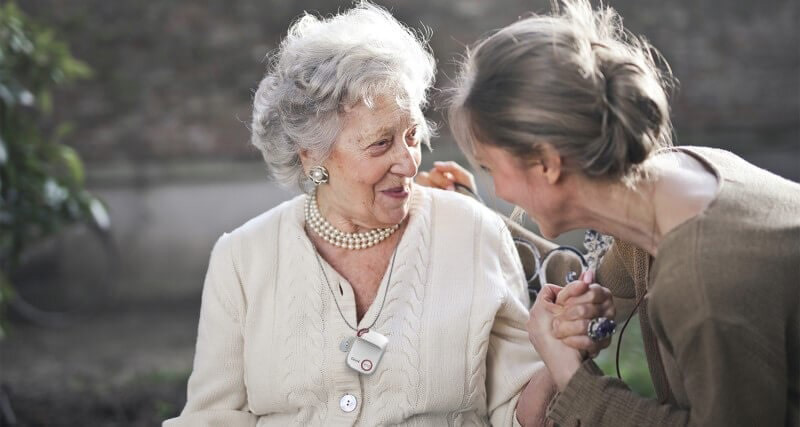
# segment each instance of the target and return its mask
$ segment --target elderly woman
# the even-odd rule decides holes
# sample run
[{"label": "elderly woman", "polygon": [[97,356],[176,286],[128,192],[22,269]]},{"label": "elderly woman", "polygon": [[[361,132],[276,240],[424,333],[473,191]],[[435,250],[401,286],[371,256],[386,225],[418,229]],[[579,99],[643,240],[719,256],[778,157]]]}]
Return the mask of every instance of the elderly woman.
[{"label": "elderly woman", "polygon": [[[623,426],[628,425],[798,425],[800,421],[800,267],[800,186],[754,166],[726,151],[701,147],[671,147],[669,109],[663,83],[669,78],[655,67],[652,47],[622,29],[619,16],[609,8],[593,11],[587,0],[565,0],[563,13],[524,19],[481,41],[469,54],[450,111],[451,125],[464,151],[492,175],[497,195],[527,210],[547,238],[575,228],[592,228],[616,237],[614,248],[598,270],[597,278],[621,300],[635,301],[640,315],[648,362],[659,399],[638,397],[618,379],[604,376],[594,363],[570,346],[593,335],[590,319],[601,313],[570,307],[587,283],[545,288],[533,307],[529,327],[531,339],[561,391],[550,407],[549,418],[561,425]],[[447,188],[447,181],[470,181],[456,170],[443,164],[425,178]]]},{"label": "elderly woman", "polygon": [[165,422],[164,426],[373,425],[509,425],[536,422],[553,391],[545,371],[527,337],[528,303],[523,274],[510,236],[499,216],[464,196],[414,185],[423,145],[432,132],[421,111],[434,76],[434,60],[422,41],[379,7],[365,3],[327,20],[305,15],[291,27],[255,95],[251,140],[262,152],[270,173],[277,182],[307,191],[222,236],[213,249],[204,287],[194,366],[189,382],[187,404],[179,417]]}]

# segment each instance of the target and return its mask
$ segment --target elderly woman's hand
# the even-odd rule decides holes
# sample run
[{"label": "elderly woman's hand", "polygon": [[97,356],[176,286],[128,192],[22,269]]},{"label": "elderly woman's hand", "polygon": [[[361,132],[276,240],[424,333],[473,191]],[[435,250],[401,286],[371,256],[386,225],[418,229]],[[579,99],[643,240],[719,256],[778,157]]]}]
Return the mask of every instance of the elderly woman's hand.
[{"label": "elderly woman's hand", "polygon": [[562,312],[563,308],[556,304],[556,298],[564,289],[555,285],[545,284],[540,292],[530,312],[530,317],[527,323],[527,328],[529,335],[529,339],[547,367],[558,389],[562,392],[571,378],[579,368],[583,358],[579,351],[567,345],[553,334],[552,324],[557,314]]},{"label": "elderly woman's hand", "polygon": [[593,358],[603,349],[609,346],[611,342],[611,337],[596,342],[591,340],[587,334],[587,330],[591,320],[600,317],[605,317],[609,319],[614,319],[616,312],[611,294],[609,290],[596,283],[592,283],[594,278],[593,272],[587,271],[580,279],[569,284],[558,294],[555,303],[562,309],[554,318],[552,326],[554,335],[567,345],[579,351],[585,356]]},{"label": "elderly woman's hand", "polygon": [[442,162],[437,160],[431,170],[427,172],[423,171],[419,172],[416,178],[416,182],[421,185],[448,190],[455,190],[455,185],[459,184],[466,187],[471,191],[475,193],[477,188],[473,174],[457,163],[452,161]]}]

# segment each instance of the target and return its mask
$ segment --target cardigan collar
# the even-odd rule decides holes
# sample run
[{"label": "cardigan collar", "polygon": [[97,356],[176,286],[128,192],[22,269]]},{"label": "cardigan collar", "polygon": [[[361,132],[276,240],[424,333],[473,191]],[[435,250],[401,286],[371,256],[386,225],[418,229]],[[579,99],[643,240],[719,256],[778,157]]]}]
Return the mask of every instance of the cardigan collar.
[{"label": "cardigan collar", "polygon": [[[424,286],[428,275],[429,255],[433,204],[431,192],[427,188],[414,184],[412,189],[407,226],[398,244],[391,286],[398,284],[411,284],[415,286]],[[293,199],[291,208],[286,212],[290,217],[286,223],[290,225],[291,231],[289,235],[301,244],[302,248],[312,254],[317,251],[305,230],[304,207],[307,195],[301,195]],[[320,260],[329,276],[332,286],[335,280],[350,283],[320,256]],[[362,322],[371,323],[375,315],[377,297],[362,318]],[[389,266],[382,277],[378,295],[382,295],[385,290]],[[378,324],[382,323],[383,319],[378,319]]]}]

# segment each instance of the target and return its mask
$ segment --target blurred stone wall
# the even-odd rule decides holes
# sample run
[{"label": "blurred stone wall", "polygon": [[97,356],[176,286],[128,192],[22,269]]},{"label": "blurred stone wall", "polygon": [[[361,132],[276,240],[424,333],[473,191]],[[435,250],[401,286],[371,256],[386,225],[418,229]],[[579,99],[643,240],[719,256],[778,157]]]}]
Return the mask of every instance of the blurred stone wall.
[{"label": "blurred stone wall", "polygon": [[[306,10],[326,15],[349,5],[349,1],[205,0],[17,0],[22,9],[54,28],[71,44],[74,54],[90,64],[96,76],[56,95],[53,122],[67,120],[75,126],[65,142],[76,147],[88,164],[89,185],[109,204],[118,261],[85,230],[79,228],[31,252],[22,292],[41,306],[52,308],[198,297],[211,246],[219,235],[291,196],[266,181],[258,152],[249,145],[248,125],[252,92],[265,70],[265,55],[275,47],[293,19]],[[630,30],[646,35],[670,62],[681,86],[673,101],[677,143],[726,147],[759,165],[794,180],[800,180],[800,24],[797,0],[734,1],[708,0],[611,0]],[[476,39],[529,13],[548,11],[548,1],[494,0],[377,0],[410,26],[420,28],[421,22],[432,29],[431,45],[439,63],[438,88],[449,87],[456,59]],[[459,157],[444,125],[440,137],[434,142],[435,152],[425,154],[424,167],[432,160]],[[485,180],[478,183],[494,208],[509,208],[493,198]],[[441,122],[441,113],[432,108],[430,116]],[[572,235],[562,241],[577,244],[579,236]]]},{"label": "blurred stone wall", "polygon": [[[68,139],[90,163],[164,161],[211,158],[250,159],[257,157],[249,146],[247,127],[252,92],[265,69],[264,56],[275,47],[291,21],[306,9],[327,15],[352,3],[348,1],[299,0],[295,1],[262,0],[208,1],[184,0],[116,1],[100,0],[23,0],[21,6],[42,21],[56,27],[72,45],[75,54],[93,66],[97,76],[62,94],[56,118],[71,120],[77,129]],[[611,0],[609,4],[619,10],[630,30],[646,35],[671,64],[682,86],[673,101],[679,143],[728,147],[747,155],[760,152],[795,153],[800,142],[800,23],[797,0],[746,1],[742,0]],[[507,24],[531,11],[548,11],[548,1],[489,0],[394,0],[376,2],[390,8],[399,19],[417,28],[422,22],[433,30],[432,45],[440,67],[438,86],[448,87],[454,60],[463,52],[463,48],[491,30]],[[756,154],[757,161],[798,179],[800,173],[781,163],[781,158],[763,159]],[[442,144],[449,140],[445,131]]]}]

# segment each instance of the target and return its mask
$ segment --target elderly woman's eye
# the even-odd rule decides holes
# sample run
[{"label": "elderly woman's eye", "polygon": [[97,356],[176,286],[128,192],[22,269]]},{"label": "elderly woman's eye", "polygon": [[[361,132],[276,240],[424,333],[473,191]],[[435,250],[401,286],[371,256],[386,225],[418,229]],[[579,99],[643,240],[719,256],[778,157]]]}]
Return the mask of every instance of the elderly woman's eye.
[{"label": "elderly woman's eye", "polygon": [[415,126],[406,133],[406,139],[410,141],[412,146],[417,144],[416,143],[418,142],[417,137],[417,127]]},{"label": "elderly woman's eye", "polygon": [[372,144],[371,146],[374,147],[383,147],[388,146],[391,142],[391,140],[389,139],[385,139],[381,140]]}]

